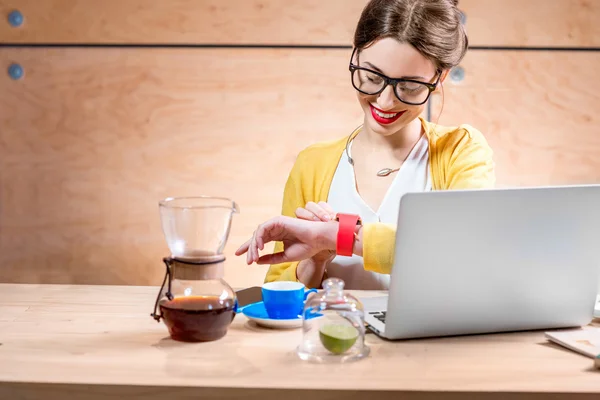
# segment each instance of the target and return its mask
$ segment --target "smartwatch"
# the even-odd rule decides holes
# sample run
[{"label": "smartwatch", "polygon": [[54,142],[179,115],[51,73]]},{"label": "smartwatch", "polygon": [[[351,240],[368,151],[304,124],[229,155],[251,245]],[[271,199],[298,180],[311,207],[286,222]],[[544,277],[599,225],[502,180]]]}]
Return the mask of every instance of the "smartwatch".
[{"label": "smartwatch", "polygon": [[352,256],[355,237],[355,229],[357,225],[361,225],[362,223],[359,215],[353,214],[337,213],[335,220],[339,222],[339,226],[337,235],[336,254],[342,256]]}]

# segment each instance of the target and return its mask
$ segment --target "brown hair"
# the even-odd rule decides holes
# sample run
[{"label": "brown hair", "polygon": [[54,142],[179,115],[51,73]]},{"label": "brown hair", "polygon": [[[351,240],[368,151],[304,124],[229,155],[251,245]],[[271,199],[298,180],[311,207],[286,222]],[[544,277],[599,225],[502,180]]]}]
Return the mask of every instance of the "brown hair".
[{"label": "brown hair", "polygon": [[468,39],[464,28],[461,22],[461,13],[458,9],[458,0],[371,0],[363,10],[356,28],[354,38],[354,45],[359,51],[369,46],[377,40],[385,38],[393,38],[403,43],[408,43],[433,62],[441,70],[446,70],[458,65],[466,53],[468,46]]}]

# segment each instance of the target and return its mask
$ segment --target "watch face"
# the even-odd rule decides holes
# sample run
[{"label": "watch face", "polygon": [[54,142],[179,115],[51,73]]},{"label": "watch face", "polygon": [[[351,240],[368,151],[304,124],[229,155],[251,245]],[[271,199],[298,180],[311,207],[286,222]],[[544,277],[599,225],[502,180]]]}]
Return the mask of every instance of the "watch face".
[{"label": "watch face", "polygon": [[342,215],[349,215],[358,217],[357,221],[357,225],[362,225],[362,223],[361,219],[359,215],[352,214],[348,214],[338,213],[336,216],[335,220],[339,222],[339,216]]}]

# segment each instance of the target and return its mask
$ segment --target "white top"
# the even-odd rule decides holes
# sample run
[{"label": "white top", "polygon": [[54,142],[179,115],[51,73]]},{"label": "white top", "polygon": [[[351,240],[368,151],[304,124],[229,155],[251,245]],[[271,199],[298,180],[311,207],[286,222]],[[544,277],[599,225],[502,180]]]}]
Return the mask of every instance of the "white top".
[{"label": "white top", "polygon": [[[328,202],[336,212],[359,214],[364,223],[379,222],[397,224],[400,197],[407,192],[419,192],[431,190],[431,184],[429,170],[428,139],[424,134],[411,151],[399,170],[395,175],[377,211],[366,204],[356,189],[356,181],[353,168],[345,151],[342,156],[335,172],[331,185],[328,198]],[[376,290],[389,288],[389,275],[364,270],[362,257],[355,255],[351,257],[336,256],[327,268],[327,276],[344,279],[346,289]],[[374,175],[372,179],[390,179],[390,177],[384,178]],[[351,144],[350,142],[349,150],[350,156]]]}]

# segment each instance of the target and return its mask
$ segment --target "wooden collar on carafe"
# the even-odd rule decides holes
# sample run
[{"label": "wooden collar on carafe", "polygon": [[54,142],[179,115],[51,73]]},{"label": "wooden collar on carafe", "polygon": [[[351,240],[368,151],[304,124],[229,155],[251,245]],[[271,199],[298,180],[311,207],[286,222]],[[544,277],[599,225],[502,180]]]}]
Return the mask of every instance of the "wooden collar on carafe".
[{"label": "wooden collar on carafe", "polygon": [[187,280],[200,280],[221,279],[224,275],[224,265],[225,257],[222,253],[217,255],[205,256],[193,258],[179,258],[171,257],[170,261],[172,276],[174,279]]}]

